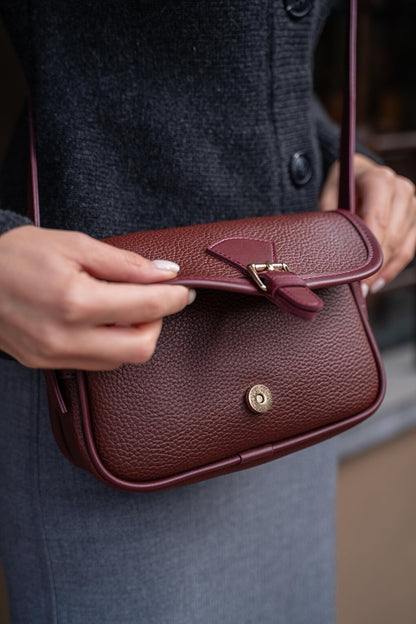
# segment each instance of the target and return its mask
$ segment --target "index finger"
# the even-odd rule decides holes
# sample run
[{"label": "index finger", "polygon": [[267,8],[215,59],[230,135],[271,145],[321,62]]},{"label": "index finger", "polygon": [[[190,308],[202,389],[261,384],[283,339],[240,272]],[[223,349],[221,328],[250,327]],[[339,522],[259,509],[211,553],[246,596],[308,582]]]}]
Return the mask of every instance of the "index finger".
[{"label": "index finger", "polygon": [[63,303],[64,309],[64,319],[71,324],[85,325],[92,326],[114,324],[122,324],[131,325],[147,323],[157,320],[180,311],[195,298],[194,292],[183,286],[163,284],[130,284],[99,281],[85,274],[81,282],[75,286],[73,292],[68,294],[67,301]]},{"label": "index finger", "polygon": [[77,239],[77,248],[71,250],[71,259],[89,274],[96,278],[112,282],[149,283],[160,282],[174,277],[179,272],[179,267],[176,263],[166,260],[150,260],[133,251],[122,249],[102,241],[96,240],[88,236],[80,235]]}]

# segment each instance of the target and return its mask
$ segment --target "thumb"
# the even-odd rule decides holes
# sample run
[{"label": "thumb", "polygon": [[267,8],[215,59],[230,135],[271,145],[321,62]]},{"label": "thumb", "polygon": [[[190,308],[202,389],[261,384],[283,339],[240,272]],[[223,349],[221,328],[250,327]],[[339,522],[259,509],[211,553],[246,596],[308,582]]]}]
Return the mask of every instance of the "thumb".
[{"label": "thumb", "polygon": [[327,211],[336,210],[338,206],[339,171],[339,163],[337,160],[330,169],[322,189],[319,201],[319,211]]},{"label": "thumb", "polygon": [[176,263],[165,260],[157,260],[153,262],[135,252],[117,248],[109,244],[87,237],[82,246],[82,252],[77,254],[75,258],[81,267],[93,277],[107,281],[131,283],[155,283],[175,278],[180,268]]}]

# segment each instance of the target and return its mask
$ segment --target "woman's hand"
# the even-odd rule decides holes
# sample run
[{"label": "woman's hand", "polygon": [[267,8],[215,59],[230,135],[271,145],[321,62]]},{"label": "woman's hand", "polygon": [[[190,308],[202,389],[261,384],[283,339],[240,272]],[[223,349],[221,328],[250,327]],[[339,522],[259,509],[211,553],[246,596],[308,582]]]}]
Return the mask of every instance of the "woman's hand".
[{"label": "woman's hand", "polygon": [[[408,179],[398,175],[390,168],[380,165],[362,155],[356,153],[354,163],[356,190],[357,212],[374,234],[380,243],[383,251],[384,259],[383,265],[379,272],[367,279],[362,285],[364,294],[368,294],[368,289],[374,293],[381,289],[384,285],[395,277],[414,258],[416,245],[416,208],[415,185]],[[336,209],[338,195],[339,165],[338,160],[331,168],[323,188],[320,200],[320,210],[327,211]]]},{"label": "woman's hand", "polygon": [[26,366],[44,368],[74,368],[92,370],[110,370],[124,363],[139,363],[148,360],[154,351],[161,328],[163,317],[180,311],[193,300],[195,293],[182,286],[156,284],[175,277],[179,266],[161,261],[152,262],[135,253],[118,249],[80,233],[21,226],[0,236],[0,349],[7,352]]}]

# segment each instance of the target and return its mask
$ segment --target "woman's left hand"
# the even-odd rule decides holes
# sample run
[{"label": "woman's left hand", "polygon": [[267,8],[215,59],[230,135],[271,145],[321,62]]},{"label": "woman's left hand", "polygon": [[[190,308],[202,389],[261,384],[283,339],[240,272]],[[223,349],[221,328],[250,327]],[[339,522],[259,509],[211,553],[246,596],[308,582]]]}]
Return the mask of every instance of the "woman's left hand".
[{"label": "woman's left hand", "polygon": [[[354,158],[354,164],[356,187],[356,204],[357,214],[361,217],[377,238],[382,248],[384,259],[382,267],[377,273],[366,280],[362,285],[364,294],[370,292],[375,293],[402,271],[415,255],[416,243],[416,208],[415,185],[408,179],[397,174],[388,167],[379,165],[367,157],[357,153]],[[321,194],[319,208],[323,211],[336,210],[338,199],[339,164],[337,160],[330,169]]]}]

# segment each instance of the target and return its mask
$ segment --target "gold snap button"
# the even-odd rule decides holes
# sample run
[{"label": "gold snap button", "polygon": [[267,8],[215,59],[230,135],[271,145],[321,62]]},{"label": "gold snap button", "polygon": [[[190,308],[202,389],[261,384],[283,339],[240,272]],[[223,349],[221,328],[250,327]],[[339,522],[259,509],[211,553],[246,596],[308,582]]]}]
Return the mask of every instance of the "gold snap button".
[{"label": "gold snap button", "polygon": [[272,404],[272,396],[270,391],[268,387],[264,385],[258,384],[254,386],[247,390],[246,397],[246,402],[249,409],[255,413],[265,413],[271,408]]}]

